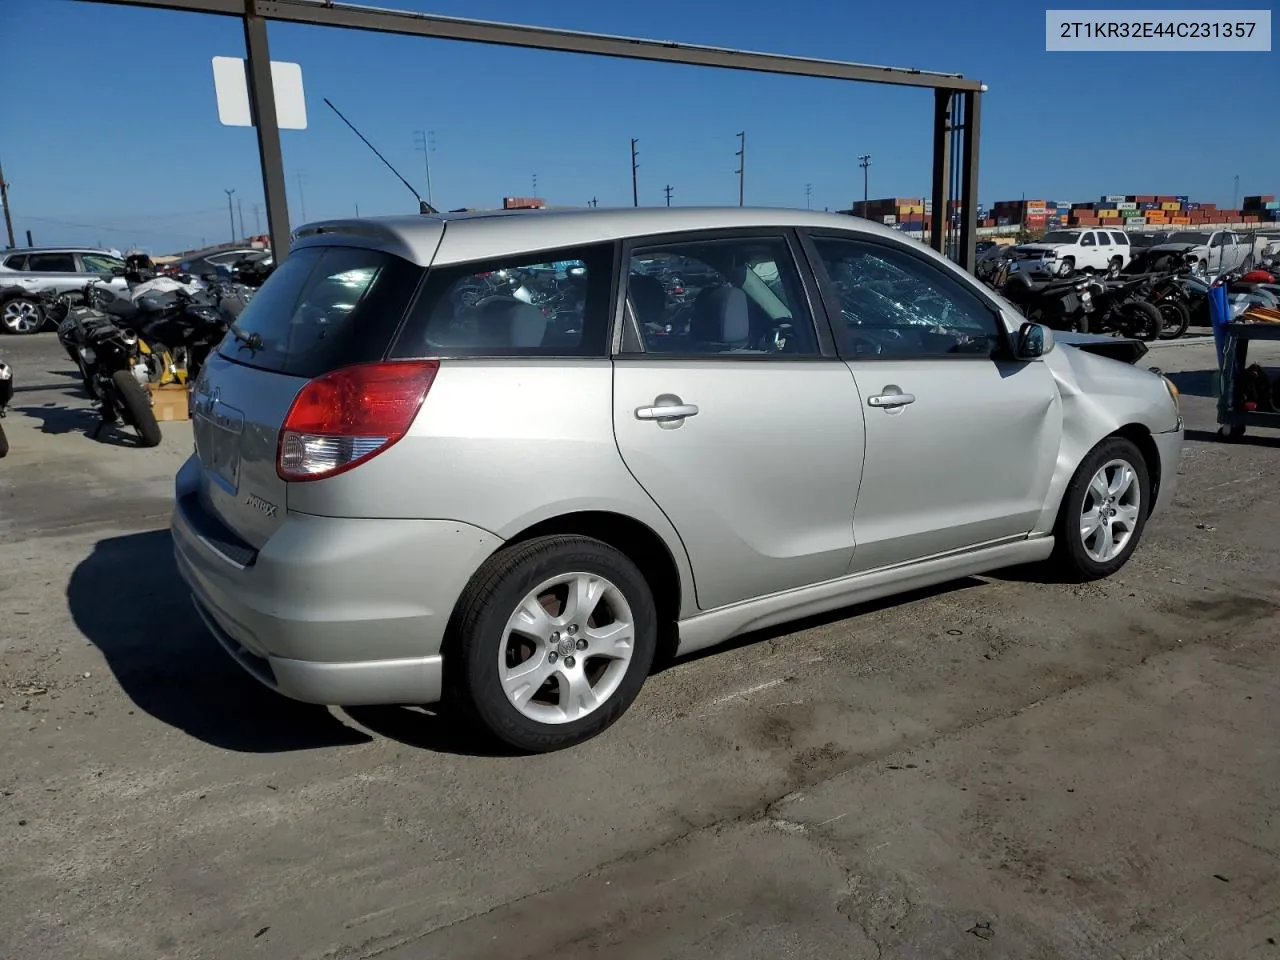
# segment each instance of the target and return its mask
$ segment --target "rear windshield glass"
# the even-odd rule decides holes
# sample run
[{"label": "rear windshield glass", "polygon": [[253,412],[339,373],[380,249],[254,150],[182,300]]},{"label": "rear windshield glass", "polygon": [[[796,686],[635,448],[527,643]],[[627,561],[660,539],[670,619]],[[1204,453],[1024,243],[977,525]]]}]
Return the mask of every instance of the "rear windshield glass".
[{"label": "rear windshield glass", "polygon": [[555,357],[606,356],[610,316],[613,245],[603,245],[518,254],[496,260],[432,268],[392,355],[397,358],[489,356]]},{"label": "rear windshield glass", "polygon": [[364,247],[303,247],[286,257],[241,313],[218,349],[224,358],[261,369],[310,378],[349,364],[382,359],[406,310],[423,270],[397,257]]}]

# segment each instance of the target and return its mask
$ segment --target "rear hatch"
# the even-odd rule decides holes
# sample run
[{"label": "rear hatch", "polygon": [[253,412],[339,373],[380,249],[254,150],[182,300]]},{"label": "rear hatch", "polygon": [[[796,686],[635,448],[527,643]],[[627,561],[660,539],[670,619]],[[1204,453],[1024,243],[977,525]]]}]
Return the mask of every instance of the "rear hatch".
[{"label": "rear hatch", "polygon": [[297,394],[309,380],[348,365],[380,360],[387,351],[422,274],[423,269],[385,250],[336,244],[295,247],[247,305],[217,350],[209,357],[192,392],[192,420],[196,454],[201,465],[199,486],[183,508],[219,542],[239,549],[260,549],[285,519],[287,483],[276,474],[280,429]]}]

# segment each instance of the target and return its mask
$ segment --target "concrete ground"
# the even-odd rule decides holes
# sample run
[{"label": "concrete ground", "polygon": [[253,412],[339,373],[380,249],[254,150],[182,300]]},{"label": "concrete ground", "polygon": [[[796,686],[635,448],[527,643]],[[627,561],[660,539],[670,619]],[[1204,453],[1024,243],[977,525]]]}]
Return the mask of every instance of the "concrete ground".
[{"label": "concrete ground", "polygon": [[1046,585],[1016,576],[975,579],[761,636],[655,674],[628,715],[597,741],[547,757],[494,756],[446,715],[403,709],[332,711],[279,699],[238,670],[201,628],[174,573],[166,528],[171,476],[192,445],[186,424],[167,425],[160,449],[132,449],[114,435],[90,441],[85,406],[67,364],[49,335],[0,339],[20,391],[5,426],[14,449],[0,470],[0,956],[19,958],[312,958],[651,957],[690,958],[1280,958],[1280,432],[1255,431],[1234,446],[1215,440],[1209,346],[1164,345],[1149,356],[1181,383],[1189,431],[1176,506],[1150,525],[1136,558],[1113,580],[1085,586]]}]

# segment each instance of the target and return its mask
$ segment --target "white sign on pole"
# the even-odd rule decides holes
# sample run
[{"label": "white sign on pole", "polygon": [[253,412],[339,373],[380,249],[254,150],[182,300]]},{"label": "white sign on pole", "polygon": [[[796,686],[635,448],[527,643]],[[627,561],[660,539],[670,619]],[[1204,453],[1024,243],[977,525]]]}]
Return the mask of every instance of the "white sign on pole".
[{"label": "white sign on pole", "polygon": [[[248,92],[247,64],[244,59],[231,57],[213,57],[212,62],[219,117],[222,125],[247,127],[253,125]],[[278,125],[282,129],[307,129],[307,118],[301,68],[297,63],[272,61],[271,66]]]}]

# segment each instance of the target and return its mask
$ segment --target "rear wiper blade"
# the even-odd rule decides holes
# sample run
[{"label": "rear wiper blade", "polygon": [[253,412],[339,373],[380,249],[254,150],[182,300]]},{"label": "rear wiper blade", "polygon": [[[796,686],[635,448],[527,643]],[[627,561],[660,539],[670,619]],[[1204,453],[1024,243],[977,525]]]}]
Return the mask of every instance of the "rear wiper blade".
[{"label": "rear wiper blade", "polygon": [[236,341],[240,343],[243,347],[255,352],[263,348],[263,341],[260,333],[255,332],[251,333],[247,333],[241,329],[236,324],[232,324],[228,329]]}]

